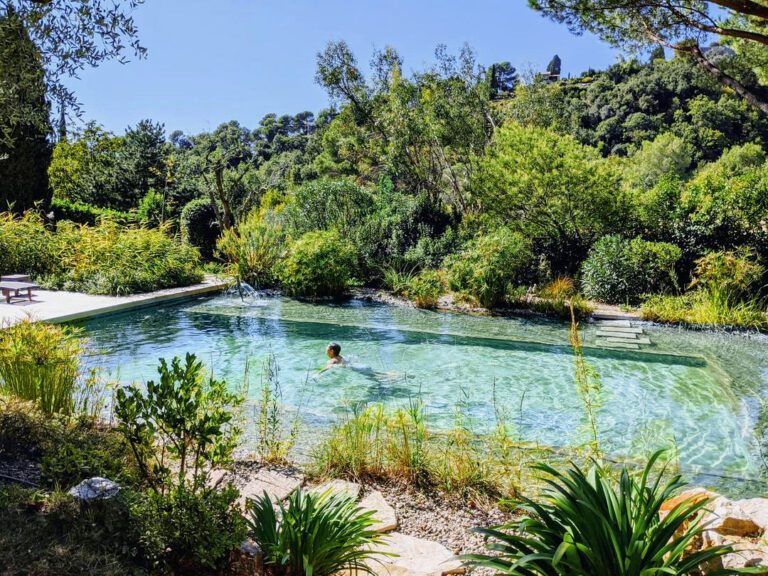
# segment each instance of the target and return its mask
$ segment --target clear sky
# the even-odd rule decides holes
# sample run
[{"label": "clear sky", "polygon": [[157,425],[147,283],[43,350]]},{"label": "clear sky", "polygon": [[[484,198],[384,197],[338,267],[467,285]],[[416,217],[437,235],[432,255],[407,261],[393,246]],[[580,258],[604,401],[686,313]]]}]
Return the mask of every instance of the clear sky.
[{"label": "clear sky", "polygon": [[145,117],[164,123],[168,132],[178,128],[190,133],[213,129],[220,123],[234,118],[252,129],[266,113],[294,113],[305,110],[317,111],[329,104],[323,89],[314,83],[315,55],[330,40],[346,40],[366,70],[373,49],[392,45],[403,57],[405,71],[420,69],[431,63],[436,45],[443,43],[455,54],[465,41],[475,49],[479,64],[509,61],[520,70],[532,66],[541,71],[556,52],[562,58],[564,74],[603,67],[616,61],[616,52],[592,36],[575,37],[563,26],[553,23],[528,8],[525,0],[150,0],[134,12],[142,41],[149,51],[147,59],[122,65],[112,62],[82,73],[80,79],[70,82],[84,107],[85,119],[94,119],[118,134]]}]

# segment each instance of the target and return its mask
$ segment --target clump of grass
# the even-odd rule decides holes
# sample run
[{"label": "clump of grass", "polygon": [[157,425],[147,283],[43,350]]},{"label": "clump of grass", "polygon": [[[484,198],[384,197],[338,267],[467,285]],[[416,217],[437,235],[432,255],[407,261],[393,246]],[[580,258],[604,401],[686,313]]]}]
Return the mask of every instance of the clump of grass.
[{"label": "clump of grass", "polygon": [[5,392],[30,401],[46,413],[72,414],[78,409],[82,411],[97,410],[98,406],[88,405],[94,397],[96,386],[95,373],[82,373],[80,359],[85,350],[86,343],[77,330],[69,327],[35,322],[27,319],[0,330],[0,385]]},{"label": "clump of grass", "polygon": [[577,292],[574,282],[570,277],[559,277],[533,294],[526,289],[512,290],[508,297],[511,306],[532,311],[566,320],[570,319],[572,310],[577,318],[583,318],[588,316],[594,311],[594,307]]},{"label": "clump of grass", "polygon": [[660,295],[651,297],[642,305],[642,317],[646,320],[667,323],[678,323],[705,326],[729,326],[764,331],[768,330],[768,317],[765,304],[759,300],[745,301],[734,301],[722,292],[698,290],[679,296],[666,296]]},{"label": "clump of grass", "polygon": [[259,458],[261,462],[272,464],[287,464],[289,455],[295,444],[298,436],[300,420],[297,413],[287,432],[285,428],[286,415],[282,400],[282,390],[279,378],[279,368],[274,355],[270,354],[264,362],[262,367],[260,400],[256,417],[256,422],[258,437],[257,449]]},{"label": "clump of grass", "polygon": [[387,410],[380,403],[353,407],[315,450],[311,472],[320,477],[345,477],[358,480],[392,480],[427,489],[439,489],[449,494],[480,500],[513,497],[517,494],[519,485],[527,480],[527,465],[535,459],[551,460],[553,453],[530,444],[514,440],[501,413],[497,414],[497,427],[490,433],[476,433],[470,420],[459,410],[455,427],[445,433],[428,430],[426,409],[422,401],[414,399],[405,407]]}]

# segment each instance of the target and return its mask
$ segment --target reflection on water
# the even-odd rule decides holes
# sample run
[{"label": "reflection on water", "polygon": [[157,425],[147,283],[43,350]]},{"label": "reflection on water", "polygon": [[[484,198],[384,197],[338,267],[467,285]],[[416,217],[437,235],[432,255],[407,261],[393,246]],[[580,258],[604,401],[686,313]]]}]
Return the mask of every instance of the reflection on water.
[{"label": "reflection on water", "polygon": [[[334,422],[339,410],[358,402],[380,402],[393,406],[402,405],[418,393],[426,403],[432,428],[451,427],[458,403],[480,430],[494,427],[496,408],[509,415],[520,438],[558,447],[583,442],[584,411],[575,390],[572,359],[566,324],[541,320],[476,317],[385,306],[353,300],[342,304],[309,304],[281,298],[243,298],[225,295],[95,319],[84,323],[93,344],[108,354],[102,361],[113,376],[126,383],[153,378],[158,358],[194,352],[215,369],[216,375],[240,383],[247,362],[260,361],[273,352],[280,367],[284,402],[302,405],[302,416],[310,428],[323,428]],[[657,446],[676,446],[684,470],[704,483],[723,487],[729,477],[760,479],[763,468],[760,449],[764,401],[768,387],[768,344],[745,337],[649,327],[646,331],[654,344],[645,352],[619,352],[585,347],[586,359],[599,371],[605,392],[598,419],[603,449],[615,455],[644,455]],[[339,368],[316,374],[325,362],[325,345],[332,340],[342,343],[342,353],[359,369]],[[594,327],[584,326],[586,345],[594,336]]]}]

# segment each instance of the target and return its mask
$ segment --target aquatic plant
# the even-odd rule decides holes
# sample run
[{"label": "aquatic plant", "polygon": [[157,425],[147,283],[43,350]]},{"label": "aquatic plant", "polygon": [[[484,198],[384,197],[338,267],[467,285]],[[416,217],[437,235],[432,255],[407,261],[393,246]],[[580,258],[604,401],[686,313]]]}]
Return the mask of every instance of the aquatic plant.
[{"label": "aquatic plant", "polygon": [[536,466],[548,486],[539,502],[523,497],[513,505],[522,516],[508,524],[492,528],[479,528],[474,531],[487,538],[489,554],[473,554],[461,556],[468,566],[488,569],[498,574],[529,576],[574,576],[593,575],[638,576],[653,574],[684,576],[694,573],[718,558],[733,551],[731,546],[715,546],[691,552],[691,546],[704,530],[700,513],[708,504],[707,500],[683,500],[667,513],[661,514],[662,505],[685,485],[678,474],[664,481],[664,468],[654,480],[651,476],[661,452],[651,456],[639,479],[625,467],[620,468],[618,484],[613,483],[611,471],[595,463],[587,473],[573,463],[565,473],[543,464]]},{"label": "aquatic plant", "polygon": [[290,423],[286,422],[286,412],[282,400],[282,389],[279,377],[279,368],[274,354],[269,354],[262,367],[261,376],[261,393],[256,416],[257,438],[257,454],[261,462],[273,464],[286,464],[290,453],[296,442],[298,436],[300,421],[298,412]]},{"label": "aquatic plant", "polygon": [[44,412],[71,414],[77,411],[98,410],[95,374],[81,371],[80,358],[85,350],[85,341],[76,329],[65,326],[34,322],[26,319],[20,322],[0,329],[0,386],[6,392],[33,403]]},{"label": "aquatic plant", "polygon": [[602,403],[602,386],[599,374],[595,368],[587,362],[583,354],[582,339],[573,306],[571,306],[571,321],[569,337],[573,353],[575,368],[575,381],[577,393],[582,403],[587,421],[587,426],[590,439],[588,446],[593,457],[601,457],[597,418],[597,413]]}]

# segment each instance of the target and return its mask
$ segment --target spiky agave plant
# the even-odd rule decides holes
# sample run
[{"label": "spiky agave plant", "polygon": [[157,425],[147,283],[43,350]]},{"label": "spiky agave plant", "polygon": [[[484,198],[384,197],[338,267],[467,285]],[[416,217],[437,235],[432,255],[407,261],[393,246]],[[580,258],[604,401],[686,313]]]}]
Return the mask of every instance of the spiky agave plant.
[{"label": "spiky agave plant", "polygon": [[[618,484],[612,482],[603,468],[596,463],[587,473],[574,464],[565,474],[545,465],[535,466],[546,475],[544,480],[548,485],[540,503],[524,498],[516,506],[525,516],[506,525],[495,528],[475,529],[488,539],[487,549],[495,553],[466,555],[460,558],[469,566],[489,568],[501,574],[528,576],[681,576],[691,574],[721,556],[733,551],[730,546],[715,546],[692,552],[688,551],[689,546],[705,527],[701,523],[701,511],[709,502],[689,499],[681,502],[665,515],[660,515],[661,507],[684,484],[678,474],[663,482],[663,471],[652,481],[652,469],[662,453],[657,451],[651,458],[639,478],[633,477],[625,467],[621,471]],[[720,570],[708,574],[725,574],[748,573],[747,569],[743,572]]]},{"label": "spiky agave plant", "polygon": [[274,504],[266,493],[249,503],[251,536],[264,552],[265,562],[275,573],[287,576],[328,576],[345,571],[373,574],[370,563],[382,557],[392,555],[376,549],[383,539],[382,535],[372,529],[374,512],[361,509],[349,495],[326,492],[318,494],[297,489],[290,495],[287,504],[279,503],[279,515],[275,509]]}]

